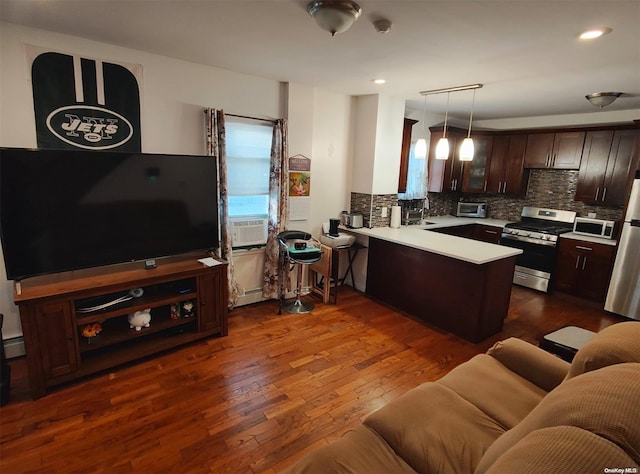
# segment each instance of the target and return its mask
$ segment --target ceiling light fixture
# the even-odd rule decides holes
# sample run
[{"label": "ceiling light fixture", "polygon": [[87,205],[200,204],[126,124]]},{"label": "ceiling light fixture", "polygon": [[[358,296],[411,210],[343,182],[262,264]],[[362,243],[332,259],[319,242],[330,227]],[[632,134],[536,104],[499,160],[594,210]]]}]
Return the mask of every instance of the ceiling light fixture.
[{"label": "ceiling light fixture", "polygon": [[444,129],[442,138],[438,142],[436,148],[436,152],[435,157],[439,160],[447,160],[449,155],[449,143],[446,137],[446,131],[448,115],[449,102],[450,96],[450,92],[447,92],[447,102],[445,116]]},{"label": "ceiling light fixture", "polygon": [[[439,141],[436,147],[435,159],[444,160],[448,159],[449,153],[449,144],[446,138],[446,129],[448,116],[449,100],[449,96],[451,92],[455,92],[482,88],[483,84],[478,83],[469,85],[452,87],[448,88],[421,91],[420,94],[424,96],[445,93],[447,93],[447,102],[443,136]],[[472,117],[470,117],[469,136],[470,134]],[[472,109],[471,114],[473,114],[473,102],[472,105]],[[475,97],[475,90],[474,92],[474,99]]]},{"label": "ceiling light fixture", "polygon": [[474,145],[473,141],[470,136],[472,121],[475,98],[476,89],[474,89],[473,92],[470,117],[469,124],[468,134],[461,144],[459,157],[460,161],[472,161],[474,156]]},{"label": "ceiling light fixture", "polygon": [[584,97],[593,105],[602,108],[611,104],[619,97],[624,94],[621,92],[598,92],[596,93],[589,94]]},{"label": "ceiling light fixture", "polygon": [[330,32],[332,37],[336,34],[341,33],[349,29],[361,14],[362,10],[358,4],[351,0],[317,0],[310,2],[307,6],[307,11],[321,28]]},{"label": "ceiling light fixture", "polygon": [[417,142],[414,150],[414,154],[415,158],[421,160],[426,158],[427,153],[426,132],[426,96],[425,94],[424,99],[423,115],[422,126],[423,137],[419,138]]},{"label": "ceiling light fixture", "polygon": [[585,40],[595,39],[607,34],[613,30],[608,27],[600,27],[598,28],[594,28],[587,30],[583,31],[579,36],[580,39]]},{"label": "ceiling light fixture", "polygon": [[380,78],[376,79],[373,79],[372,82],[378,85],[385,84],[387,80]]}]

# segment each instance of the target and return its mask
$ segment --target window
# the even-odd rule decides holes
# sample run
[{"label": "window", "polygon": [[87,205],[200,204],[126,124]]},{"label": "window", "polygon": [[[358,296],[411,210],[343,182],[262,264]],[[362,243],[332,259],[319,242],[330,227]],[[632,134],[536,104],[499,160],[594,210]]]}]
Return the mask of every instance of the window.
[{"label": "window", "polygon": [[[229,205],[229,216],[231,221],[233,246],[238,247],[249,245],[255,245],[261,240],[266,241],[266,231],[269,201],[269,181],[270,159],[273,127],[271,123],[228,118],[225,125],[226,137],[227,170]],[[260,237],[256,238],[257,225],[263,226],[264,230],[258,233]],[[247,231],[250,227],[251,237]]]},{"label": "window", "polygon": [[410,148],[406,192],[398,194],[399,199],[422,199],[426,197],[427,167],[427,159],[417,159],[415,156],[415,144],[411,144]]}]

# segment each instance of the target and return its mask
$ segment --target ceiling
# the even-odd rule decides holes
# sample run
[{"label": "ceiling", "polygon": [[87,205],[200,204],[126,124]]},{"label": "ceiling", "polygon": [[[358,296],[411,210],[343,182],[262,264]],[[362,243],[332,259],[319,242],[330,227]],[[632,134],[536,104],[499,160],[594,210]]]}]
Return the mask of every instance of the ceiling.
[{"label": "ceiling", "polygon": [[[297,83],[349,95],[378,93],[406,99],[408,112],[425,107],[420,91],[477,83],[485,84],[476,94],[474,120],[589,113],[598,111],[583,96],[600,91],[618,91],[626,93],[603,111],[638,110],[640,119],[640,0],[439,0],[358,0],[363,13],[351,29],[334,37],[317,26],[306,10],[307,0],[0,0],[0,20],[85,38],[280,81]],[[472,92],[464,90],[450,95],[450,115],[468,119]],[[576,38],[583,29],[607,25],[613,32],[588,43]],[[447,94],[427,96],[427,111],[444,113]],[[372,21],[381,18],[389,19],[393,25],[387,34],[376,32]],[[385,85],[372,84],[374,78],[385,78]]]}]

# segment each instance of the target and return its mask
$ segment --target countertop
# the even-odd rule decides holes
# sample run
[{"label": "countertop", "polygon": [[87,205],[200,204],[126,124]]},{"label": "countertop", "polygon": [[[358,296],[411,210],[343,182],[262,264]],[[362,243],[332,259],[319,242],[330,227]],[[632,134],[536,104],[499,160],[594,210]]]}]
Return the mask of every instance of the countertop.
[{"label": "countertop", "polygon": [[521,254],[522,250],[435,232],[428,231],[437,228],[471,224],[480,224],[501,227],[508,222],[494,219],[463,218],[451,216],[426,217],[425,222],[432,224],[412,225],[405,225],[396,229],[388,227],[350,229],[349,227],[343,230],[356,234],[380,239],[464,261],[475,264],[484,264]]}]

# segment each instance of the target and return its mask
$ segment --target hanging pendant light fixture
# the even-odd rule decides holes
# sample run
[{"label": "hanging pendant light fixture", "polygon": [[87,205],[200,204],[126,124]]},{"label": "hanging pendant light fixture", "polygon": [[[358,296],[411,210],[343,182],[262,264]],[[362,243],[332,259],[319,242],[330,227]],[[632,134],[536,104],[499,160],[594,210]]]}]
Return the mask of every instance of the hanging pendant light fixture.
[{"label": "hanging pendant light fixture", "polygon": [[474,94],[472,104],[468,135],[466,139],[463,141],[464,153],[461,151],[461,155],[460,159],[464,161],[472,161],[474,152],[473,149],[473,142],[470,137],[471,126],[475,96],[475,89],[482,88],[484,84],[470,84],[472,85],[459,86],[447,88],[422,91],[419,93],[425,96],[425,104],[426,102],[426,96],[429,95],[447,93],[447,101],[444,126],[443,136],[438,142],[435,153],[435,158],[439,160],[444,160],[448,159],[449,153],[449,143],[446,137],[449,103],[450,93],[455,92],[474,89]]},{"label": "hanging pendant light fixture", "polygon": [[474,89],[473,94],[469,124],[468,133],[467,137],[463,141],[461,145],[460,150],[459,157],[460,161],[472,161],[474,156],[474,145],[473,141],[470,136],[472,121],[475,98],[476,89]]},{"label": "hanging pendant light fixture", "polygon": [[422,123],[422,137],[417,140],[415,147],[414,154],[415,158],[421,160],[426,159],[427,152],[426,133],[426,94],[424,97],[423,118]]},{"label": "hanging pendant light fixture", "polygon": [[437,143],[435,157],[439,160],[447,160],[449,155],[449,142],[446,136],[446,131],[448,115],[450,92],[447,92],[447,102],[446,107],[444,127],[443,136]]}]

